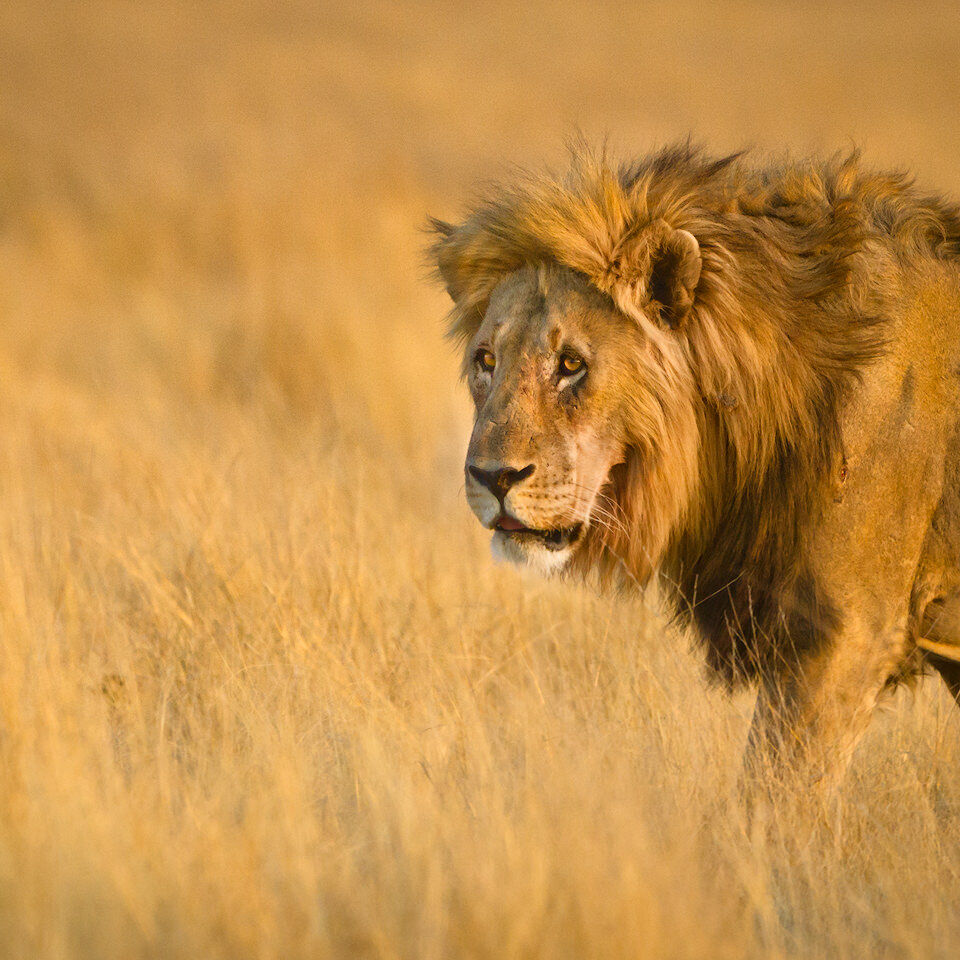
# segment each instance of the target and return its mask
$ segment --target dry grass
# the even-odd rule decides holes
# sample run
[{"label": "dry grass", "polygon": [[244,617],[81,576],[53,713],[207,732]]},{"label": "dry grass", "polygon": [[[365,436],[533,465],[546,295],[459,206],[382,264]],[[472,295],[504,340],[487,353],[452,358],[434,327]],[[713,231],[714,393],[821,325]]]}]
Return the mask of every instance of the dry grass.
[{"label": "dry grass", "polygon": [[954,957],[960,931],[960,718],[932,680],[878,719],[844,790],[842,832],[803,816],[748,834],[733,794],[750,702],[708,688],[696,659],[643,603],[532,582],[493,566],[459,489],[467,416],[451,351],[439,336],[443,297],[423,282],[420,227],[428,212],[450,215],[471,181],[515,160],[553,158],[574,123],[632,149],[693,129],[722,149],[749,141],[804,150],[861,140],[876,159],[910,162],[940,187],[960,188],[957,55],[960,21],[953,4],[851,6],[788,3],[632,4],[624,21],[613,6],[534,3],[508,13],[493,4],[252,2],[4,0],[0,23],[0,955],[25,958],[570,957]]}]

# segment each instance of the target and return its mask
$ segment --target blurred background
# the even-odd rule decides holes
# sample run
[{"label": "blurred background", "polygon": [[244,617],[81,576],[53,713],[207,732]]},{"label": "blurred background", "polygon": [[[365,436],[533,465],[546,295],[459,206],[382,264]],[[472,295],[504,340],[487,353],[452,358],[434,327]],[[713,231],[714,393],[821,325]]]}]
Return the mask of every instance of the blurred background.
[{"label": "blurred background", "polygon": [[443,340],[444,294],[429,281],[423,230],[428,214],[454,219],[479,182],[509,176],[516,165],[562,165],[565,139],[579,130],[628,157],[689,134],[718,151],[827,152],[861,145],[868,163],[909,167],[930,187],[960,194],[960,7],[940,2],[452,2],[333,3],[292,0],[3,0],[0,20],[0,955],[16,957],[527,957],[952,956],[960,928],[960,754],[952,708],[932,680],[894,702],[860,753],[845,800],[843,831],[786,820],[768,833],[748,833],[734,794],[750,696],[726,697],[709,685],[687,643],[662,623],[653,598],[601,597],[496,568],[463,501],[461,467],[470,418],[452,347]]}]

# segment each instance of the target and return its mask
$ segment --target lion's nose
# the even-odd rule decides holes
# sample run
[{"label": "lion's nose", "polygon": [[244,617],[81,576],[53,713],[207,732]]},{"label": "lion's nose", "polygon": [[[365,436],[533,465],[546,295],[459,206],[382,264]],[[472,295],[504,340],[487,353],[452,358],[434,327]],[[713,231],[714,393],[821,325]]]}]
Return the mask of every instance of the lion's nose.
[{"label": "lion's nose", "polygon": [[472,477],[479,483],[484,486],[500,500],[504,498],[511,487],[530,476],[535,470],[534,464],[529,464],[521,469],[505,468],[486,470],[470,464],[467,469]]}]

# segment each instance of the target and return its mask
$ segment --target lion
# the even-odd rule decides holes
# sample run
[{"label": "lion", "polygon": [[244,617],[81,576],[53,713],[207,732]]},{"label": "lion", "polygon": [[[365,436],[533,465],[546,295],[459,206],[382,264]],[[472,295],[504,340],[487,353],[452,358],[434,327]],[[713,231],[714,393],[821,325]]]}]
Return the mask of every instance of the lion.
[{"label": "lion", "polygon": [[624,164],[577,145],[567,174],[524,174],[481,195],[461,223],[432,220],[431,257],[453,302],[449,331],[464,347],[463,371],[477,414],[465,463],[466,497],[500,557],[546,572],[643,587],[656,578],[674,615],[700,638],[712,674],[731,687],[753,683],[758,689],[746,758],[771,757],[786,771],[808,761],[817,780],[840,778],[882,692],[932,666],[960,697],[960,578],[960,207],[917,188],[906,174],[868,171],[858,155],[753,163],[745,153],[716,157],[684,142]]}]

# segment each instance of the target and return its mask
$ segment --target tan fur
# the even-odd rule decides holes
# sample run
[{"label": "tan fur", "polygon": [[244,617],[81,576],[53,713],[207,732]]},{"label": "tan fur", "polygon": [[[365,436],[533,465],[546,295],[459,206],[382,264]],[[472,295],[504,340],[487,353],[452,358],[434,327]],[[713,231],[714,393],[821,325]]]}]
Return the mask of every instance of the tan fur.
[{"label": "tan fur", "polygon": [[[956,206],[916,191],[904,175],[865,172],[856,157],[752,166],[739,156],[713,159],[683,144],[619,167],[581,147],[564,177],[532,176],[490,192],[458,227],[436,221],[433,254],[454,302],[450,329],[465,345],[467,379],[476,345],[501,335],[504,354],[489,382],[470,379],[479,414],[470,453],[490,462],[535,465],[526,507],[562,489],[580,489],[579,501],[554,496],[550,508],[523,518],[531,526],[583,522],[586,530],[565,562],[566,569],[642,584],[658,572],[679,616],[695,625],[712,667],[731,682],[756,678],[762,686],[754,748],[776,742],[836,742],[836,754],[847,755],[881,688],[915,663],[914,638],[929,603],[960,591],[960,473],[957,435],[960,356],[960,217]],[[554,337],[585,341],[599,356],[576,391],[556,383]],[[521,505],[524,486],[509,494]]]}]

